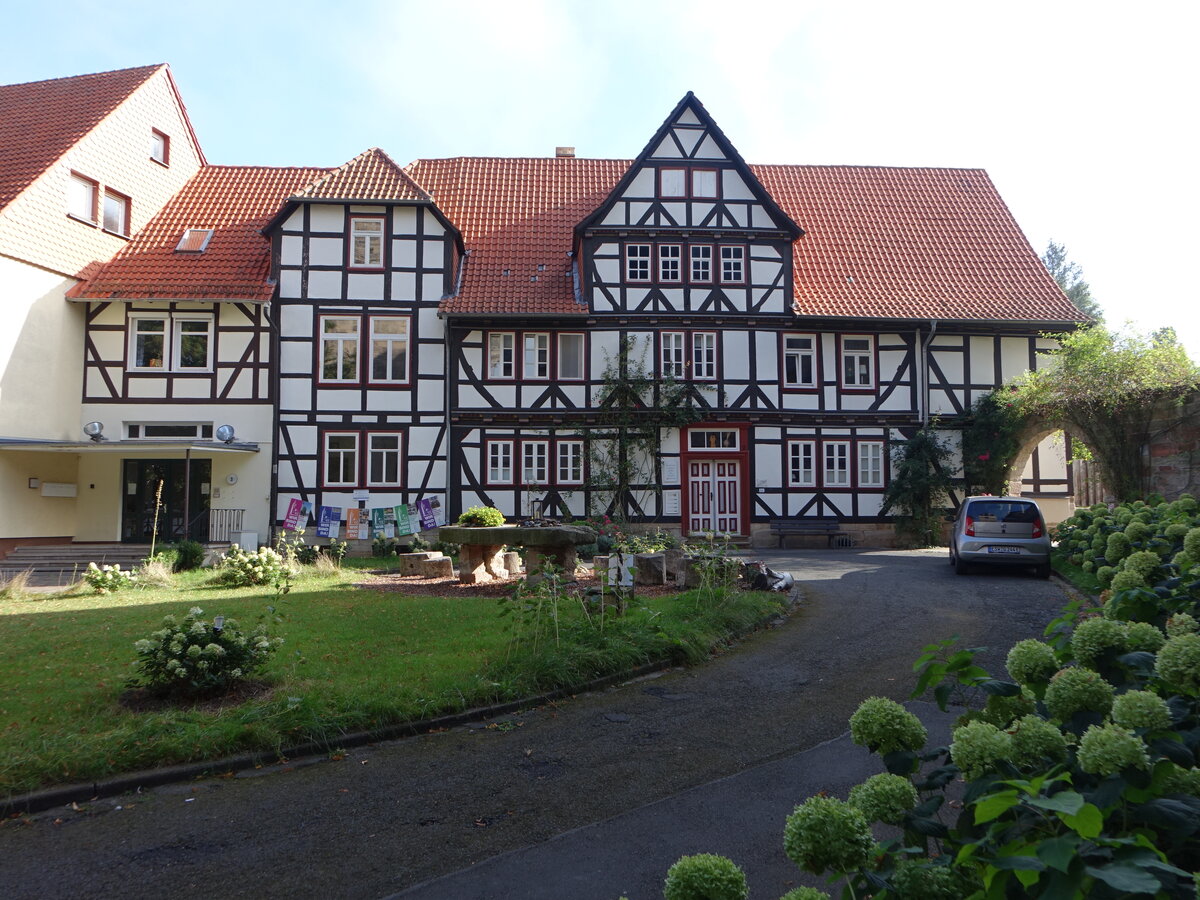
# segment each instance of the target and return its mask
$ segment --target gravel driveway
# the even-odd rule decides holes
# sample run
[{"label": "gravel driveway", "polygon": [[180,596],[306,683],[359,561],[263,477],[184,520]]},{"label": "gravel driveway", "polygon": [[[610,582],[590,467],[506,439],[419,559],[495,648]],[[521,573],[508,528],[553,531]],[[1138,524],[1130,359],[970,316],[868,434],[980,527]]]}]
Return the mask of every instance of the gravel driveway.
[{"label": "gravel driveway", "polygon": [[193,897],[380,897],[489,858],[820,744],[845,732],[848,718],[862,698],[877,693],[904,700],[912,687],[911,663],[926,643],[958,633],[962,645],[994,648],[980,660],[1000,675],[1008,647],[1019,638],[1036,636],[1066,600],[1061,588],[1019,572],[955,577],[943,551],[837,551],[767,552],[763,557],[775,568],[793,572],[804,586],[804,603],[783,625],[748,637],[737,649],[694,669],[674,671],[500,720],[353,751],[340,762],[312,760],[95,802],[77,811],[61,808],[0,826],[0,883],[7,898],[158,897],[181,892]]}]

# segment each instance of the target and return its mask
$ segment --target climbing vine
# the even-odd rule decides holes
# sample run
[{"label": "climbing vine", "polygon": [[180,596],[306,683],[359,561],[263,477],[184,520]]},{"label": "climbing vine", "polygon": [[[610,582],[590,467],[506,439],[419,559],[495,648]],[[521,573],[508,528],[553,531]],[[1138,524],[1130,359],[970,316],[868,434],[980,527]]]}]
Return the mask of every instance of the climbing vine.
[{"label": "climbing vine", "polygon": [[952,453],[935,432],[935,422],[920,430],[894,450],[893,457],[893,476],[884,494],[882,513],[897,512],[896,528],[898,535],[914,546],[931,546],[941,542],[943,512],[949,504],[953,484],[950,475]]},{"label": "climbing vine", "polygon": [[1011,469],[1021,449],[1021,435],[1027,421],[1009,390],[985,394],[974,403],[962,435],[962,452],[965,487],[967,495],[983,493],[999,495],[1007,495]]}]

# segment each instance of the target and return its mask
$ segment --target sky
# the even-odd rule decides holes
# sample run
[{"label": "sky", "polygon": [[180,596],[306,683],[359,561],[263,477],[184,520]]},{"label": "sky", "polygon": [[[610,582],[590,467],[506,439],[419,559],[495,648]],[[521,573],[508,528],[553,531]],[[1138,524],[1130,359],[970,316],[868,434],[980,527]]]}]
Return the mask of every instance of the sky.
[{"label": "sky", "polygon": [[747,162],[985,168],[1039,255],[1051,239],[1066,246],[1113,326],[1129,321],[1142,332],[1173,325],[1195,359],[1200,360],[1200,279],[1182,271],[1200,247],[1200,166],[1197,161],[1200,5],[1192,0],[1128,4],[1050,0],[979,3],[933,0],[791,0],[785,3],[702,0],[508,0],[501,2],[274,0],[213,0],[199,5],[87,0],[58,0],[52,4],[4,3],[0,83],[13,83],[163,62],[169,63],[209,163],[335,166],[376,145],[402,164],[424,156],[550,156],[558,145],[575,146],[579,157],[635,157],[684,93],[694,91]]}]

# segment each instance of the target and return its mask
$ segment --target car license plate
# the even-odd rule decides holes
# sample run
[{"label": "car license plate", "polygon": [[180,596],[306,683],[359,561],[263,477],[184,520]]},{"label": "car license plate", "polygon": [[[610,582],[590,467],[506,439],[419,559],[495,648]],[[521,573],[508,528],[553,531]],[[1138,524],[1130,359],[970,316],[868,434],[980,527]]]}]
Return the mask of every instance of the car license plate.
[{"label": "car license plate", "polygon": [[1001,546],[991,545],[987,548],[989,553],[1004,554],[1019,554],[1020,551],[1018,547],[1010,546]]}]

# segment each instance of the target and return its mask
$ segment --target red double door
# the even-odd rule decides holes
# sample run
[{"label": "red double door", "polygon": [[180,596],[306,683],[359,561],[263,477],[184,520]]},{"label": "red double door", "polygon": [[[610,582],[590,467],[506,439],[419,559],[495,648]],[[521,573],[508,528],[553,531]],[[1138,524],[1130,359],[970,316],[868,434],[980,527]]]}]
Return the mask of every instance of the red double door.
[{"label": "red double door", "polygon": [[711,531],[736,535],[742,532],[742,489],[741,484],[742,470],[741,461],[732,459],[698,459],[687,462],[689,504],[688,511],[688,531],[693,532]]}]

